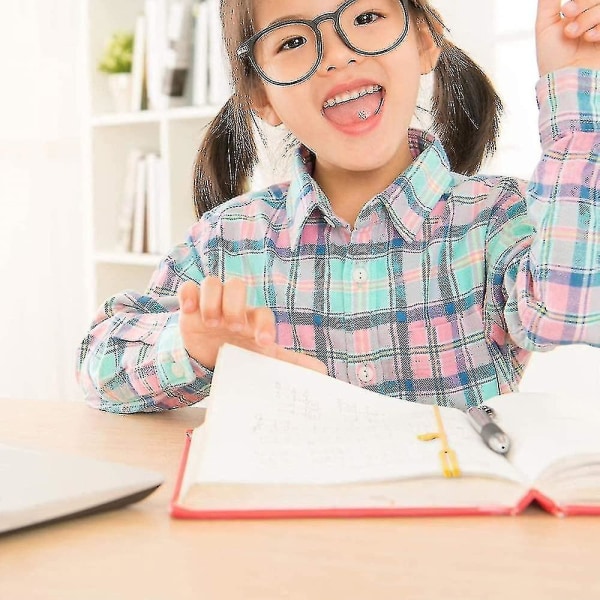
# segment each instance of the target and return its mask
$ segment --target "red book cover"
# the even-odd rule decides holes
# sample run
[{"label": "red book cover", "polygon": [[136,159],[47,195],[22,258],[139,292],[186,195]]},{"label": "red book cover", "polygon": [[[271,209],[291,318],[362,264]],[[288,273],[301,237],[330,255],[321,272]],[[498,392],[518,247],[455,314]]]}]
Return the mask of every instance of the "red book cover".
[{"label": "red book cover", "polygon": [[208,510],[188,508],[179,502],[185,470],[188,460],[191,443],[191,429],[187,434],[176,481],[170,504],[170,513],[172,517],[180,519],[264,519],[287,518],[323,518],[412,517],[494,515],[515,515],[521,512],[535,500],[537,495],[533,491],[529,493],[514,507],[500,506],[488,506],[428,508],[417,507],[413,508],[392,508],[384,507],[378,508],[368,507],[364,508],[290,509],[275,510],[271,509],[247,510]]}]

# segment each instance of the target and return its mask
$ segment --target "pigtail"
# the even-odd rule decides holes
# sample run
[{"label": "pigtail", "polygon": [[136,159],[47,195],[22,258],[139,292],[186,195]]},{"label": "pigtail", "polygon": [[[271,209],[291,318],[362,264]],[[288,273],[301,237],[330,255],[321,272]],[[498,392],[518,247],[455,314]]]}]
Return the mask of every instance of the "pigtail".
[{"label": "pigtail", "polygon": [[463,51],[446,39],[445,35],[448,31],[438,11],[430,5],[427,0],[410,0],[411,10],[417,21],[426,25],[435,43],[441,50],[434,72],[434,83],[431,107],[432,129],[441,141],[449,158],[452,170],[461,174],[471,175],[477,172],[485,158],[495,153],[500,126],[500,119],[503,109],[503,105],[490,80],[477,64]]},{"label": "pigtail", "polygon": [[200,218],[202,214],[229,199],[237,196],[247,191],[257,160],[257,152],[250,117],[251,111],[246,107],[241,105],[236,96],[232,96],[211,122],[196,156],[194,166],[193,195],[196,214]]},{"label": "pigtail", "polygon": [[477,172],[485,158],[495,152],[499,131],[500,117],[503,110],[502,103],[489,79],[476,63],[455,45],[444,39],[440,45],[442,50],[434,72],[434,85],[432,103],[433,130],[440,139],[448,155],[452,169],[456,172],[471,175]]}]

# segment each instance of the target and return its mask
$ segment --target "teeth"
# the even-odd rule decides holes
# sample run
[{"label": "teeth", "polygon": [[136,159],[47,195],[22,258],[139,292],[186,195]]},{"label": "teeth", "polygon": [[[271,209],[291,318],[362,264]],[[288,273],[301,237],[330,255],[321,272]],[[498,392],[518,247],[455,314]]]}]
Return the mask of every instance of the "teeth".
[{"label": "teeth", "polygon": [[324,102],[323,108],[329,108],[339,104],[353,100],[365,95],[381,91],[382,87],[378,85],[372,85],[352,91],[353,92],[348,91],[331,98]]}]

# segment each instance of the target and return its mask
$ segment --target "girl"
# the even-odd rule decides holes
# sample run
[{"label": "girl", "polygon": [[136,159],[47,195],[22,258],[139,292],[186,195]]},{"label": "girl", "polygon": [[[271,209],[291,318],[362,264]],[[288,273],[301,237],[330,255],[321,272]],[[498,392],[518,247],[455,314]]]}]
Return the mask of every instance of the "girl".
[{"label": "girl", "polygon": [[[196,200],[200,218],[185,241],[164,259],[153,276],[147,294],[122,293],[107,301],[80,348],[78,377],[89,401],[100,409],[118,412],[151,411],[191,404],[208,395],[218,349],[225,341],[316,369],[365,388],[407,400],[464,407],[477,404],[496,394],[516,390],[530,352],[568,343],[600,344],[600,0],[538,1],[536,32],[540,80],[537,85],[543,155],[530,181],[474,175],[486,154],[494,150],[500,104],[489,82],[476,65],[446,39],[439,15],[423,0],[222,0],[222,20],[236,91],[214,121],[199,154],[196,171]],[[259,192],[243,193],[256,159],[250,125],[254,113],[272,125],[284,124],[299,141],[291,181]],[[422,75],[435,71],[432,133],[410,129]]]}]

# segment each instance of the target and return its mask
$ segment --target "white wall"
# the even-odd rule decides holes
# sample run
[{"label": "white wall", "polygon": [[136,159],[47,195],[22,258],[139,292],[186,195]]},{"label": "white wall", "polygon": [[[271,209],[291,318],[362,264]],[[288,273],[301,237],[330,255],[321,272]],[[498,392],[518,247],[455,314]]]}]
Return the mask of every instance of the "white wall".
[{"label": "white wall", "polygon": [[79,123],[78,50],[80,27],[80,0],[2,0],[0,11],[0,63],[3,83],[0,99],[0,287],[1,340],[0,345],[0,397],[21,398],[80,398],[74,379],[75,349],[88,317],[80,311],[84,303],[83,278]]}]

